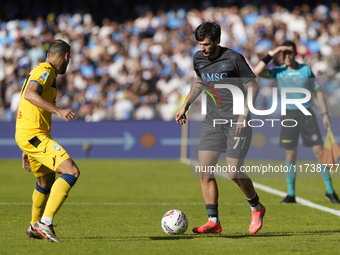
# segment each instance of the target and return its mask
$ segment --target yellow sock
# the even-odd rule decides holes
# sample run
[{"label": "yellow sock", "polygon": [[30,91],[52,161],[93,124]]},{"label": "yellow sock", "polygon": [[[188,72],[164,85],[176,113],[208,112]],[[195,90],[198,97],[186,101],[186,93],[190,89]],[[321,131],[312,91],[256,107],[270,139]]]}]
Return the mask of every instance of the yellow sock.
[{"label": "yellow sock", "polygon": [[54,216],[58,211],[66,199],[71,188],[71,186],[62,178],[58,178],[54,183],[51,189],[51,191],[50,196],[47,202],[45,210],[43,214],[45,216],[52,218],[54,218]]},{"label": "yellow sock", "polygon": [[32,214],[31,223],[34,224],[41,219],[42,216],[45,209],[46,203],[49,197],[49,195],[50,189],[45,189],[40,186],[37,184],[36,183],[36,188],[33,193],[32,198]]}]

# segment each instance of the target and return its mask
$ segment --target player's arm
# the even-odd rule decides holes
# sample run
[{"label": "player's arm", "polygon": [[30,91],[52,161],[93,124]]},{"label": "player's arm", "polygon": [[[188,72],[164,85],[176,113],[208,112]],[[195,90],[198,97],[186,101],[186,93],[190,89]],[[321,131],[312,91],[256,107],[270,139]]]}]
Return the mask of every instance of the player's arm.
[{"label": "player's arm", "polygon": [[270,72],[269,69],[266,68],[266,66],[273,58],[273,57],[279,53],[289,49],[291,49],[287,46],[280,46],[271,51],[269,51],[267,55],[261,59],[261,61],[254,67],[253,71],[256,75],[264,78],[268,78],[270,76]]},{"label": "player's arm", "polygon": [[195,101],[197,97],[201,94],[202,90],[197,88],[202,87],[203,87],[202,82],[203,84],[203,80],[200,78],[202,77],[197,76],[195,80],[187,97],[186,97],[185,101],[182,106],[175,115],[177,124],[181,124],[182,125],[186,123],[186,112],[189,108],[190,104]]},{"label": "player's arm", "polygon": [[[249,113],[248,101],[248,97],[252,96],[252,102],[255,102],[259,92],[259,88],[258,84],[254,78],[244,85],[248,88],[252,88],[252,93],[251,95],[248,93],[245,100],[244,105],[244,107],[245,115],[239,115],[238,122],[241,124],[237,124],[236,129],[236,136],[241,135],[244,131],[244,130],[247,125],[247,117]],[[242,124],[245,123],[245,125]]]},{"label": "player's arm", "polygon": [[322,118],[323,124],[325,128],[331,128],[331,123],[327,109],[327,107],[326,100],[325,100],[323,92],[322,93],[321,89],[316,92],[316,98],[318,102],[320,109],[321,107],[322,113]]},{"label": "player's arm", "polygon": [[72,119],[75,118],[76,115],[77,114],[69,110],[60,109],[51,103],[45,100],[40,94],[41,92],[42,94],[42,88],[38,83],[31,81],[28,85],[25,92],[24,97],[24,98],[34,105],[45,110],[55,114],[59,117],[66,120],[67,122]]}]

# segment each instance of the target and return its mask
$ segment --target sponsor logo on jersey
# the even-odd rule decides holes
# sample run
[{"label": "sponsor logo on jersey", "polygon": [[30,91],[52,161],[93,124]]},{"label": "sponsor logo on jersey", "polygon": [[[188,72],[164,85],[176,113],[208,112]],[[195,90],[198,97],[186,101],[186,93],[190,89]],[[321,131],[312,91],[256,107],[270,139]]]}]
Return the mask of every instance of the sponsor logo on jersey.
[{"label": "sponsor logo on jersey", "polygon": [[44,71],[40,78],[44,81],[46,81],[47,77],[48,79],[49,73],[46,71]]},{"label": "sponsor logo on jersey", "polygon": [[227,78],[227,73],[201,73],[201,77],[205,82],[216,81],[226,80]]}]

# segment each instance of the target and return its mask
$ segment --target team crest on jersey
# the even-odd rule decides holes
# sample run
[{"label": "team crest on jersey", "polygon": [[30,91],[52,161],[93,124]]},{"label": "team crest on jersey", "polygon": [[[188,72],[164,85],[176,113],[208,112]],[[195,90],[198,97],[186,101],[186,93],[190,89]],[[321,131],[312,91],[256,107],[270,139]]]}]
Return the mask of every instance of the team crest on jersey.
[{"label": "team crest on jersey", "polygon": [[44,81],[46,81],[47,77],[48,79],[49,73],[46,71],[44,71],[40,78]]},{"label": "team crest on jersey", "polygon": [[204,66],[204,64],[200,64],[199,67],[199,68],[203,68]]},{"label": "team crest on jersey", "polygon": [[317,141],[318,139],[318,135],[317,134],[313,134],[311,137],[312,141]]},{"label": "team crest on jersey", "polygon": [[225,62],[221,62],[223,63],[220,63],[220,68],[221,70],[225,70],[227,68],[227,64]]},{"label": "team crest on jersey", "polygon": [[56,151],[61,151],[61,148],[57,145],[55,145],[53,146]]}]

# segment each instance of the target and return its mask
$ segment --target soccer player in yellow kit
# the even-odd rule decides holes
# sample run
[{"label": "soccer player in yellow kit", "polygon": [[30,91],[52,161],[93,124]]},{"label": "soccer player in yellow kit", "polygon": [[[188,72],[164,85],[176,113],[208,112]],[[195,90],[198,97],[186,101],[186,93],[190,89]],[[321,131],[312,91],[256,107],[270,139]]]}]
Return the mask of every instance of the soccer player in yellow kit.
[{"label": "soccer player in yellow kit", "polygon": [[[50,44],[47,55],[48,61],[41,63],[34,68],[26,79],[22,87],[19,107],[17,116],[15,140],[22,151],[22,167],[27,171],[32,171],[37,179],[36,187],[33,193],[32,200],[33,202],[31,223],[27,231],[27,236],[35,238],[45,238],[52,242],[60,242],[55,233],[53,227],[53,218],[67,197],[70,190],[76,182],[80,173],[78,167],[63,148],[51,138],[51,117],[53,112],[59,117],[68,121],[75,118],[76,114],[70,110],[60,109],[55,106],[57,90],[56,81],[57,74],[65,74],[70,58],[70,45],[61,40],[55,40]],[[55,181],[55,173],[59,173],[60,177]]]}]

